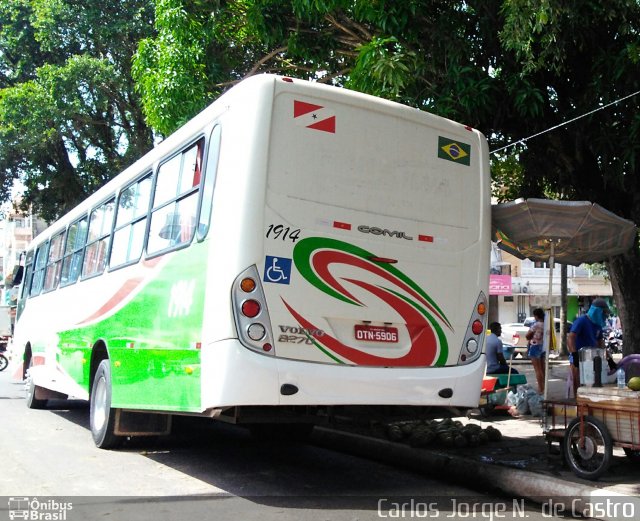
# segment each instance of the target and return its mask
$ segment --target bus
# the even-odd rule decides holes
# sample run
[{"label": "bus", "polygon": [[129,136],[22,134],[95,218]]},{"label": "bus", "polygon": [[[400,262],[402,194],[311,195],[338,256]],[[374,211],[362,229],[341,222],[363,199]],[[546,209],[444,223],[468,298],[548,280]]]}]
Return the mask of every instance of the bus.
[{"label": "bus", "polygon": [[195,415],[251,425],[269,424],[302,425],[341,406],[477,407],[485,365],[483,350],[487,312],[490,241],[490,179],[487,143],[480,131],[410,107],[346,89],[273,75],[256,75],[231,88],[197,116],[35,238],[26,251],[14,341],[22,367],[15,369],[26,382],[28,408],[39,408],[55,397],[88,400],[92,436],[97,447],[113,448],[127,436],[166,433],[174,415]]}]

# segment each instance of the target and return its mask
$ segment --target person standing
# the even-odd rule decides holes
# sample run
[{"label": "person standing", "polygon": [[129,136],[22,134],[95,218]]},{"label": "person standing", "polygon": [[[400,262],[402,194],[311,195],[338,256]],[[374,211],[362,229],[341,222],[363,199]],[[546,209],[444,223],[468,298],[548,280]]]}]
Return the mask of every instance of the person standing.
[{"label": "person standing", "polygon": [[[500,322],[492,322],[489,327],[491,334],[487,336],[485,353],[487,361],[487,366],[486,373],[490,375],[493,374],[507,374],[509,371],[509,367],[503,353],[502,342],[500,338],[502,330]],[[518,371],[512,368],[511,371],[512,374],[518,374]]]},{"label": "person standing", "polygon": [[545,361],[544,338],[544,312],[540,307],[533,310],[534,321],[526,335],[526,338],[529,342],[528,356],[531,361],[536,377],[538,388],[540,394],[544,394],[545,378]]},{"label": "person standing", "polygon": [[609,308],[605,300],[601,298],[597,298],[592,303],[587,314],[579,317],[573,324],[567,337],[567,345],[570,356],[569,360],[572,373],[574,396],[577,396],[577,391],[580,382],[579,367],[579,350],[585,347],[605,347],[602,331],[606,323],[606,319],[609,314]]}]

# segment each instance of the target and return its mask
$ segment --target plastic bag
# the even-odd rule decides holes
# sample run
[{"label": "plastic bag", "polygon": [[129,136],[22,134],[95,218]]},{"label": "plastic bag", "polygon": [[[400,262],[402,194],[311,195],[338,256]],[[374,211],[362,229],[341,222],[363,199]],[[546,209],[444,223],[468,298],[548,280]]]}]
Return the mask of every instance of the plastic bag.
[{"label": "plastic bag", "polygon": [[531,415],[538,417],[542,417],[543,407],[543,396],[536,393],[536,394],[529,396],[528,403]]},{"label": "plastic bag", "polygon": [[535,408],[539,406],[541,414],[541,406],[539,403],[537,392],[528,384],[518,385],[516,392],[510,394],[514,395],[510,404],[515,407],[515,412],[519,415],[523,415],[532,414],[530,402],[533,398],[533,404]]}]

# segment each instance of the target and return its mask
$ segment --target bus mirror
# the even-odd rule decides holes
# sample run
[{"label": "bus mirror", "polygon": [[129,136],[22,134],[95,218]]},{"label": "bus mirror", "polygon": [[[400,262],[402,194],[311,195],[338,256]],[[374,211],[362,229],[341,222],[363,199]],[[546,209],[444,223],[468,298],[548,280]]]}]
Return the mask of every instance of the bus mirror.
[{"label": "bus mirror", "polygon": [[21,283],[23,276],[24,270],[24,266],[18,266],[14,268],[13,273],[7,278],[5,282],[7,286],[17,286]]},{"label": "bus mirror", "polygon": [[167,214],[165,223],[159,232],[159,236],[164,239],[169,240],[176,238],[179,235],[181,227],[181,219],[179,213],[171,213]]}]

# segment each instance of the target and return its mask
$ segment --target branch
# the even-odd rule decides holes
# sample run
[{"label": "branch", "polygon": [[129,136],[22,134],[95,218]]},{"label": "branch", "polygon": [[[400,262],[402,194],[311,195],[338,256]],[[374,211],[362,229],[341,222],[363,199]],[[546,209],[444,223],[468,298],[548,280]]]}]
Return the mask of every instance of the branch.
[{"label": "branch", "polygon": [[288,50],[288,46],[284,46],[276,49],[266,55],[257,62],[252,68],[242,79],[249,77],[253,75],[258,71],[260,67],[273,58],[279,54]]},{"label": "branch", "polygon": [[359,35],[338,21],[334,16],[328,14],[324,16],[328,22],[344,32],[345,33],[351,35],[353,39],[361,43],[370,40],[373,36],[364,27],[356,23],[352,20],[349,20],[350,24],[356,28],[360,32],[362,36]]},{"label": "branch", "polygon": [[344,69],[322,77],[322,78],[318,80],[318,83],[328,83],[335,78],[339,76],[341,76],[350,72],[352,68],[344,68]]}]

